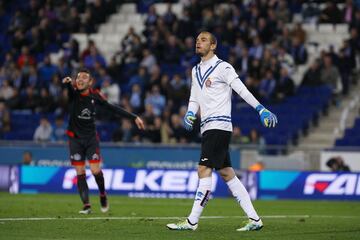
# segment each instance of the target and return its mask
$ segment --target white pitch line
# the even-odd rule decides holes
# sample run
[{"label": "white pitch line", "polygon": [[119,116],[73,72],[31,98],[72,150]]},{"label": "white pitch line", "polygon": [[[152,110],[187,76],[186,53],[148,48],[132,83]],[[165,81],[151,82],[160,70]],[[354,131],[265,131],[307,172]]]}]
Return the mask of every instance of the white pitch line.
[{"label": "white pitch line", "polygon": [[[15,218],[0,218],[0,221],[30,221],[63,220],[165,220],[180,219],[184,217],[173,216],[171,217],[63,217],[65,218],[59,217],[37,217],[39,218],[33,217],[27,218],[23,217]],[[261,218],[271,219],[302,218],[338,218],[349,219],[360,218],[360,216],[342,216],[320,215],[266,215]],[[204,216],[200,218],[203,219],[244,219],[247,217],[243,216]]]}]

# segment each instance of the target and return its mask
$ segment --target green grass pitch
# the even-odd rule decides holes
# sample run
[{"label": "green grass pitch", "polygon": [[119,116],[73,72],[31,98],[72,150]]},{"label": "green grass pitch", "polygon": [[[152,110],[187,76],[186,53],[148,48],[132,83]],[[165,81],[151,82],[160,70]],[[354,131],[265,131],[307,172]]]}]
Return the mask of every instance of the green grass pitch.
[{"label": "green grass pitch", "polygon": [[180,232],[168,230],[164,225],[186,216],[192,207],[192,199],[140,199],[116,196],[109,196],[110,208],[109,213],[102,214],[99,209],[98,196],[91,195],[93,214],[86,216],[80,216],[77,212],[81,206],[78,195],[41,194],[29,195],[12,195],[5,193],[0,193],[0,239],[121,239],[151,239],[273,239],[289,239],[294,240],[317,239],[360,239],[360,206],[359,202],[338,201],[255,201],[254,204],[259,213],[263,217],[264,227],[261,231],[241,233],[235,231],[245,219],[242,211],[234,199],[211,199],[203,213],[204,218],[200,220],[199,228],[195,231]]}]

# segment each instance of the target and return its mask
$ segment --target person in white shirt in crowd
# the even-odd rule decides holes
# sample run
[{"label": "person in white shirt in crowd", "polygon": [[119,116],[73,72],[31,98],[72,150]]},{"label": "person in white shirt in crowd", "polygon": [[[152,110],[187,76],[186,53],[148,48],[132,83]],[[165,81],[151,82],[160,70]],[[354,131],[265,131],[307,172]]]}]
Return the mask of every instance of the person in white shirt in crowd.
[{"label": "person in white shirt in crowd", "polygon": [[34,134],[33,139],[38,142],[48,142],[50,141],[52,137],[53,129],[49,122],[47,118],[43,117],[40,120],[40,124],[36,129]]}]

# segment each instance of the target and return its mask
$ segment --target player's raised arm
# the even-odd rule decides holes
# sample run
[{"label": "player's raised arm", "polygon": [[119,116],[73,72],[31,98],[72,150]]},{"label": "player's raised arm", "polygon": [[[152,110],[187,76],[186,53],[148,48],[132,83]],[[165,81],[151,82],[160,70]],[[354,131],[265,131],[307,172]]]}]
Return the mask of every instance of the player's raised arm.
[{"label": "player's raised arm", "polygon": [[63,84],[66,84],[68,90],[68,94],[70,98],[72,98],[74,94],[74,88],[72,84],[73,84],[73,81],[71,77],[68,76],[62,79],[62,81]]},{"label": "player's raised arm", "polygon": [[99,92],[95,95],[97,95],[98,99],[97,98],[99,104],[104,107],[113,112],[123,117],[125,117],[134,121],[137,127],[141,130],[145,130],[145,126],[143,121],[140,117],[133,113],[127,111],[123,108],[117,105],[112,104],[107,101],[103,95]]},{"label": "player's raised arm", "polygon": [[263,126],[271,128],[271,127],[275,127],[278,122],[276,115],[271,112],[262,105],[259,102],[247,88],[240,79],[235,71],[235,70],[230,64],[225,70],[225,74],[227,83],[231,86],[233,90],[237,93],[251,106],[259,113],[260,119]]}]

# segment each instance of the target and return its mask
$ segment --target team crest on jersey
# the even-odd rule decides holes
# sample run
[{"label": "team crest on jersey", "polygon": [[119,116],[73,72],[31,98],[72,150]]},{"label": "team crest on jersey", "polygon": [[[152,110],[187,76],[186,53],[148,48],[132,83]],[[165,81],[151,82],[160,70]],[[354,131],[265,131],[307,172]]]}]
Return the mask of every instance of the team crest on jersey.
[{"label": "team crest on jersey", "polygon": [[91,119],[91,111],[87,108],[86,108],[81,111],[81,115],[78,116],[78,118],[85,119]]},{"label": "team crest on jersey", "polygon": [[211,78],[208,78],[205,83],[206,87],[210,87],[212,83],[210,79]]},{"label": "team crest on jersey", "polygon": [[77,161],[81,160],[81,155],[78,153],[77,153],[72,156],[70,157],[73,159]]},{"label": "team crest on jersey", "polygon": [[93,160],[98,160],[99,159],[99,155],[96,153],[94,153],[92,157]]}]

